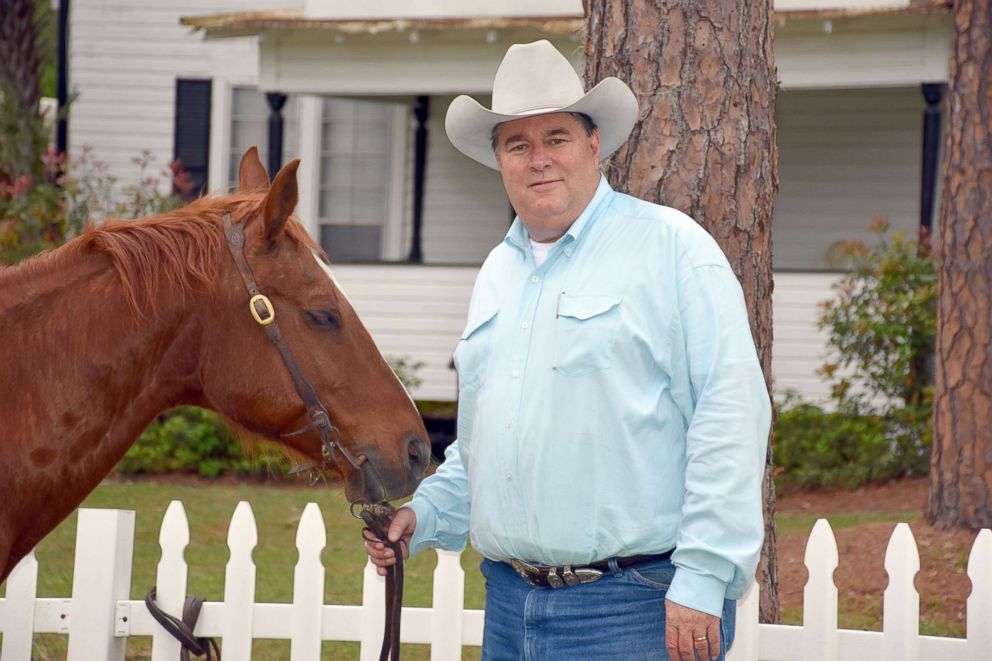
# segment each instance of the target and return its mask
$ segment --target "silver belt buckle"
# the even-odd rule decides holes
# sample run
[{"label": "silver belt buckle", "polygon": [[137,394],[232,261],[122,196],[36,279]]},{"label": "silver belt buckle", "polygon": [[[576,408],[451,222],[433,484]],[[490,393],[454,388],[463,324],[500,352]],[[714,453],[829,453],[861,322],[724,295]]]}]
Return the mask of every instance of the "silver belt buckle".
[{"label": "silver belt buckle", "polygon": [[539,587],[537,583],[531,578],[531,574],[540,573],[537,567],[516,559],[511,559],[509,563],[518,575],[528,584],[534,587]]},{"label": "silver belt buckle", "polygon": [[562,577],[565,583],[570,586],[595,582],[602,577],[603,572],[592,568],[580,568],[574,569],[569,565],[565,565]]}]

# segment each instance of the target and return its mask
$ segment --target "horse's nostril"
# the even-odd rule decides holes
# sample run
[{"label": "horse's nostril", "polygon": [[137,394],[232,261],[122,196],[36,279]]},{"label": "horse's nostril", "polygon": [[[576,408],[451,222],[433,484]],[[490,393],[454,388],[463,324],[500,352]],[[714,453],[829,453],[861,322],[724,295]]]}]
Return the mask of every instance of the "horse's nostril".
[{"label": "horse's nostril", "polygon": [[409,440],[408,447],[408,454],[410,462],[412,468],[418,471],[422,471],[426,468],[430,454],[429,448],[424,440],[417,438]]}]

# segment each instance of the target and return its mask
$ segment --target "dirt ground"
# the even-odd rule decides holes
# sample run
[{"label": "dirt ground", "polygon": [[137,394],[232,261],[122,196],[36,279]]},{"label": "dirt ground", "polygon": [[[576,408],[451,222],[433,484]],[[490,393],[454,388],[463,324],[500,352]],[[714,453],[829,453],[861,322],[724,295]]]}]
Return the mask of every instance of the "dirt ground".
[{"label": "dirt ground", "polygon": [[[921,568],[915,583],[920,596],[922,633],[963,636],[965,621],[965,603],[971,587],[965,571],[976,533],[962,530],[942,531],[927,524],[922,515],[928,495],[927,478],[914,478],[852,491],[824,492],[797,492],[780,496],[777,503],[778,513],[794,513],[831,518],[847,513],[903,514],[898,519],[909,523],[919,549]],[[841,627],[881,630],[882,594],[888,584],[884,564],[885,550],[896,523],[889,521],[869,522],[842,528],[832,523],[839,553],[839,566],[834,576],[839,593]],[[807,576],[804,560],[806,540],[809,530],[778,536],[780,599],[785,622],[801,616],[803,590]]]}]

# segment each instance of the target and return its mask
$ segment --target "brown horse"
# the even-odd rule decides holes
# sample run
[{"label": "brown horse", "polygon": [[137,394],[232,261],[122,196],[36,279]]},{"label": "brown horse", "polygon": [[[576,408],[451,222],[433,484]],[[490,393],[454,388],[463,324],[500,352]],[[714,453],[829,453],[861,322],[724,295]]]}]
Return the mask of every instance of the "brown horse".
[{"label": "brown horse", "polygon": [[[213,409],[250,433],[277,442],[323,468],[337,468],[350,501],[378,502],[409,494],[420,481],[429,458],[426,432],[414,405],[334,281],[323,254],[292,215],[297,201],[296,159],[281,169],[270,186],[254,147],[243,156],[237,194],[201,198],[183,209],[136,221],[110,221],[87,231],[63,247],[0,271],[0,497],[0,580],[99,484],[151,420],[162,411],[184,403]],[[236,229],[244,228],[244,255],[259,289],[272,302],[282,339],[333,422],[334,437],[328,451],[285,363],[249,310],[249,293],[225,234],[224,218]]]}]

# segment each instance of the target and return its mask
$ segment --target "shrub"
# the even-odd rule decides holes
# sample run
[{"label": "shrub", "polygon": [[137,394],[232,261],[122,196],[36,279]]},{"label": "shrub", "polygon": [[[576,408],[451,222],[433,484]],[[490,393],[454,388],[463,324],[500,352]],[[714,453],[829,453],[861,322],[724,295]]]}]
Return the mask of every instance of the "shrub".
[{"label": "shrub", "polygon": [[191,473],[206,477],[225,475],[269,477],[275,474],[283,475],[290,464],[280,452],[264,444],[248,452],[219,416],[209,411],[194,407],[180,407],[158,417],[137,440],[115,469],[120,473],[129,475],[141,474]]},{"label": "shrub", "polygon": [[79,233],[87,222],[111,217],[134,218],[170,210],[181,206],[181,198],[172,192],[188,185],[188,176],[177,161],[158,173],[151,172],[152,156],[146,150],[132,160],[139,168],[139,181],[120,188],[104,163],[95,158],[90,147],[84,147],[78,158],[68,161],[62,156],[50,151],[44,157],[44,181],[37,182],[25,174],[9,185],[0,183],[0,262],[14,264],[36,253],[58,246]]},{"label": "shrub", "polygon": [[843,248],[853,267],[835,287],[836,297],[820,305],[819,329],[828,331],[828,344],[835,357],[819,370],[830,383],[833,413],[789,395],[780,405],[775,433],[776,461],[781,470],[779,480],[807,486],[841,485],[852,488],[869,481],[926,473],[930,461],[932,387],[927,366],[932,355],[936,329],[936,272],[925,233],[916,241],[907,239],[903,232],[888,233],[888,222],[877,218],[868,228],[878,237],[874,246],[849,241]]}]

